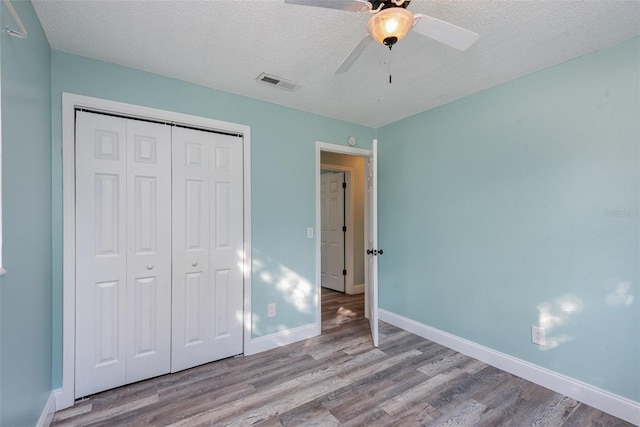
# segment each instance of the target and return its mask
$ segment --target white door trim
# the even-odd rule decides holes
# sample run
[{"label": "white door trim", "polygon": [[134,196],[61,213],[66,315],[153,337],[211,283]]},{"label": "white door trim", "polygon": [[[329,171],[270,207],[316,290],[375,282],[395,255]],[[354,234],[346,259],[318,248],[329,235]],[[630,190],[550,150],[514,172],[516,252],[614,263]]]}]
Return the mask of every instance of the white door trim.
[{"label": "white door trim", "polygon": [[[320,183],[321,161],[321,151],[364,157],[368,157],[371,151],[363,149],[350,147],[317,141],[316,144],[315,178],[316,184],[315,194],[316,208],[315,226],[316,234],[316,290],[317,294],[316,301],[316,335],[321,335],[321,244],[319,235],[321,228]],[[353,263],[352,253],[351,249],[351,263]],[[351,264],[351,270],[353,273],[353,267]]]},{"label": "white door trim", "polygon": [[244,251],[243,255],[244,271],[244,352],[248,353],[251,342],[251,192],[250,126],[124,103],[79,95],[62,93],[63,203],[63,353],[62,358],[63,364],[61,393],[56,397],[56,411],[74,405],[75,370],[74,372],[75,353],[75,200],[75,108],[84,108],[96,112],[113,113],[124,116],[179,124],[202,129],[243,135],[243,155]]}]

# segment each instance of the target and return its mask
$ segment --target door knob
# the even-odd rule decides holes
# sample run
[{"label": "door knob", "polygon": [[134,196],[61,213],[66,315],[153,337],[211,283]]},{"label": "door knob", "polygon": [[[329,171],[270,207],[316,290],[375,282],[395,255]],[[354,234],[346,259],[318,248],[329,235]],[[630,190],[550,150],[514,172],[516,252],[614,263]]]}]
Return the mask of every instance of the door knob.
[{"label": "door knob", "polygon": [[378,252],[379,255],[383,255],[383,251],[381,248]]},{"label": "door knob", "polygon": [[194,267],[198,265],[198,262],[196,261],[191,261],[193,262],[191,263],[193,267],[194,265]]},{"label": "door knob", "polygon": [[146,265],[147,270],[151,270],[155,267],[151,264],[147,264],[149,265]]}]

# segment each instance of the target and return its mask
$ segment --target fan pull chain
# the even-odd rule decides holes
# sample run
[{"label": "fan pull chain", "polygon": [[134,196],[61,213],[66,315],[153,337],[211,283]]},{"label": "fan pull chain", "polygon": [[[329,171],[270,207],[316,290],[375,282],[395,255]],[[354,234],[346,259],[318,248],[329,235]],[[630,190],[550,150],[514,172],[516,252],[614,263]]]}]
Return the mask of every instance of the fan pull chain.
[{"label": "fan pull chain", "polygon": [[393,83],[392,82],[392,47],[390,44],[389,49],[390,53],[389,54],[388,68],[389,76],[389,84]]}]

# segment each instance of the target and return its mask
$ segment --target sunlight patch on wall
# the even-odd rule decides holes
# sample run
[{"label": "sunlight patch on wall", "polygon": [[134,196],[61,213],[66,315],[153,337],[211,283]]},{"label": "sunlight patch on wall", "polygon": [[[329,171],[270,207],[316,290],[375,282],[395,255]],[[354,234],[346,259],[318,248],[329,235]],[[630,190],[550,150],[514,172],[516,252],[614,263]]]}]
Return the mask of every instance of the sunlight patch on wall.
[{"label": "sunlight patch on wall", "polygon": [[[254,289],[262,288],[261,292],[266,292],[271,296],[261,297],[269,303],[278,304],[277,315],[272,317],[267,316],[267,304],[252,305],[251,320],[251,326],[252,336],[260,337],[266,335],[291,329],[286,323],[291,314],[291,308],[295,309],[295,312],[310,315],[314,314],[317,303],[317,290],[309,279],[271,258],[263,256],[255,249],[251,264],[252,269],[251,274],[255,280],[252,285]],[[273,291],[277,292],[275,296]]]},{"label": "sunlight patch on wall", "polygon": [[[570,341],[574,339],[571,335],[559,333],[558,329],[569,321],[570,317],[583,311],[583,303],[581,299],[571,293],[557,298],[552,302],[544,302],[536,306],[539,312],[538,321],[538,325],[546,330],[546,343],[544,347],[540,347],[541,350],[549,350],[557,347],[561,344]],[[556,333],[552,332],[556,329]]]},{"label": "sunlight patch on wall", "polygon": [[[613,290],[606,295],[605,300],[606,304],[612,306],[621,306],[625,307],[631,305],[634,300],[634,296],[630,294],[631,286],[631,282],[627,281],[622,281],[617,284]],[[610,288],[613,286],[607,286]]]},{"label": "sunlight patch on wall", "polygon": [[279,265],[280,274],[276,282],[276,289],[282,292],[285,299],[290,302],[300,311],[308,312],[312,307],[309,306],[312,289],[311,283],[305,278],[284,266]]}]

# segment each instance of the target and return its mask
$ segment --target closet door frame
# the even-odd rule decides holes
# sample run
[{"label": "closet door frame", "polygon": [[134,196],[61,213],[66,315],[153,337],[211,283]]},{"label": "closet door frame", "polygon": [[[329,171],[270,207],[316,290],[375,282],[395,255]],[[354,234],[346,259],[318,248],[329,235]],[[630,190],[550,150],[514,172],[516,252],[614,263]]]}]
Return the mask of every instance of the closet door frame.
[{"label": "closet door frame", "polygon": [[243,147],[243,221],[244,225],[243,260],[243,287],[244,291],[243,308],[244,312],[243,345],[245,354],[251,353],[251,176],[250,140],[251,136],[250,126],[141,106],[68,93],[62,93],[63,179],[63,300],[62,387],[56,391],[56,410],[60,410],[74,405],[75,395],[75,286],[76,257],[75,208],[76,199],[75,188],[75,110],[83,109],[98,113],[114,114],[128,118],[134,118],[179,125],[224,133],[241,135]]}]

